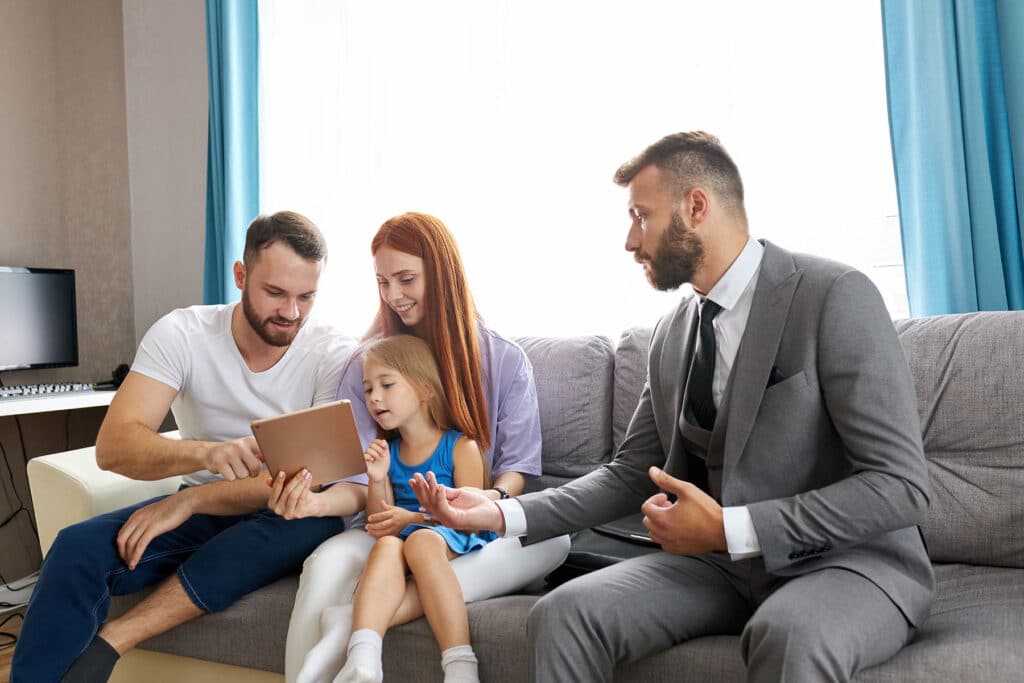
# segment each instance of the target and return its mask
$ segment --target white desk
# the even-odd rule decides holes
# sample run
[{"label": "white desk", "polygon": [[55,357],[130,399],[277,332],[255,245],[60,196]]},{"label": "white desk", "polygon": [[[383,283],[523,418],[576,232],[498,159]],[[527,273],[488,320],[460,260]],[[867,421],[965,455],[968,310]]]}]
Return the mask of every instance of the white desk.
[{"label": "white desk", "polygon": [[0,417],[5,416],[68,410],[109,405],[116,392],[111,390],[102,390],[98,391],[68,392],[56,394],[39,395],[22,398],[0,400]]}]

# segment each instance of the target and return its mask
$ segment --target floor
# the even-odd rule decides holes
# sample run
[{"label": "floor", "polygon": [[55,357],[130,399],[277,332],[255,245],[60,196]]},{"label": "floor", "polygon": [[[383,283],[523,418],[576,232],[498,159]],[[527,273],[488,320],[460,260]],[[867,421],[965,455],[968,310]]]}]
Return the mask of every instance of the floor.
[{"label": "floor", "polygon": [[[0,681],[6,683],[9,681],[11,661],[13,654],[14,646],[3,646],[10,639],[5,636],[0,636],[0,670]],[[0,627],[0,631],[17,635],[20,630],[21,624],[21,617],[14,617],[3,626]],[[0,622],[2,622],[13,614],[22,614],[24,609],[8,612],[0,615]]]}]

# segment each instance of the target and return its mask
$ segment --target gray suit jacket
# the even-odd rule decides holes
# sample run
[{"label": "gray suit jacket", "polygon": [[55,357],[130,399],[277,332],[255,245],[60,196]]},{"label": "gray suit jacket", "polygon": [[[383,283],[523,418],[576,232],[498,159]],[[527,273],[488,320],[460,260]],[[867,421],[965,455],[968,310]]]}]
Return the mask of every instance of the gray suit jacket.
[{"label": "gray suit jacket", "polygon": [[[934,590],[933,574],[918,526],[926,520],[928,479],[914,389],[904,353],[880,295],[866,276],[847,266],[815,257],[793,254],[767,242],[748,320],[711,436],[707,461],[722,463],[722,506],[748,506],[761,547],[766,571],[789,578],[826,567],[839,567],[861,574],[879,586],[915,626],[927,616]],[[627,432],[613,462],[561,487],[519,497],[527,517],[527,543],[634,514],[655,489],[646,472],[654,464],[685,480],[687,463],[678,425],[698,308],[696,297],[689,296],[658,323],[652,339],[647,382]]]}]

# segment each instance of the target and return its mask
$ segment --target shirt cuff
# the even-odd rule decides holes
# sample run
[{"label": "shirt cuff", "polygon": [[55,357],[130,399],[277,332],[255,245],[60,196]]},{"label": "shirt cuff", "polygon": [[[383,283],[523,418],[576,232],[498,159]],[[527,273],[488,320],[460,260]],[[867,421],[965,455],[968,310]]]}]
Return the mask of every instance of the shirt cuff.
[{"label": "shirt cuff", "polygon": [[732,560],[738,560],[762,555],[761,549],[749,510],[745,505],[741,507],[723,507],[723,520],[727,543],[727,548]]},{"label": "shirt cuff", "polygon": [[504,538],[524,536],[527,531],[527,526],[525,512],[521,504],[516,500],[511,498],[502,500],[495,501],[501,512],[504,518],[505,526]]}]

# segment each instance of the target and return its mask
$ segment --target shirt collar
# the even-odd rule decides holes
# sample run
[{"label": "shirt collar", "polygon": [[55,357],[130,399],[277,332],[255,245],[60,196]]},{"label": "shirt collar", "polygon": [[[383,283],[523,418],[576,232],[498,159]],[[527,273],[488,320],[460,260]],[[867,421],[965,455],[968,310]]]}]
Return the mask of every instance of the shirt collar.
[{"label": "shirt collar", "polygon": [[764,250],[763,244],[752,238],[748,238],[748,242],[730,267],[708,293],[707,297],[726,310],[732,309],[753,279],[759,269]]}]

